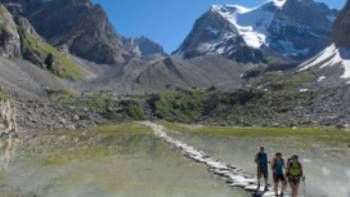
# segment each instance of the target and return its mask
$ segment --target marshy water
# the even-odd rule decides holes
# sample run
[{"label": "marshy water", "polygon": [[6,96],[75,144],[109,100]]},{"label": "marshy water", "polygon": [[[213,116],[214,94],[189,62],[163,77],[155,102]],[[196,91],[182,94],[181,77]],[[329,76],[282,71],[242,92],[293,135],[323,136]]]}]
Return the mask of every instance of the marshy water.
[{"label": "marshy water", "polygon": [[[61,133],[46,135],[28,141],[18,140],[10,162],[3,163],[7,166],[0,171],[0,196],[9,197],[21,196],[26,197],[42,196],[49,197],[142,197],[224,197],[230,196],[235,197],[242,197],[249,196],[244,191],[230,188],[223,182],[219,181],[201,165],[191,161],[178,152],[154,137],[151,131],[144,131],[140,128],[135,128],[136,132],[127,130],[123,133],[119,127],[115,133],[110,127],[107,132],[101,131],[91,131],[84,133]],[[132,125],[127,129],[133,129]],[[7,151],[2,150],[1,154]]]},{"label": "marshy water", "polygon": [[[327,140],[318,136],[271,136],[249,135],[238,136],[206,134],[173,131],[169,130],[168,134],[207,153],[209,155],[215,155],[215,157],[242,169],[249,174],[254,174],[256,171],[256,166],[254,162],[254,157],[260,146],[265,146],[266,150],[271,160],[275,152],[283,152],[285,160],[294,154],[298,154],[302,163],[303,163],[306,177],[305,185],[301,184],[300,196],[315,197],[350,197],[350,159],[349,134],[344,133],[344,138],[335,143],[337,137],[333,138],[331,134]],[[272,178],[270,175],[270,183],[272,183]]]},{"label": "marshy water", "polygon": [[[44,196],[93,197],[97,196],[106,197],[210,197],[246,197],[251,196],[243,190],[232,188],[218,177],[207,170],[206,166],[184,157],[182,153],[155,137],[149,128],[133,124],[123,126],[107,127],[89,131],[69,132],[59,132],[47,134],[42,134],[38,137],[30,140],[18,139],[14,147],[3,146],[0,152],[0,190],[1,196],[9,197],[16,196]],[[313,138],[283,137],[249,137],[225,136],[173,131],[169,129],[168,133],[175,138],[189,144],[213,157],[242,168],[248,174],[256,171],[253,159],[257,149],[260,145],[264,145],[271,156],[274,151],[281,151],[287,156],[296,153],[300,155],[305,167],[307,179],[306,186],[306,196],[317,197],[329,196],[350,197],[350,158],[349,149],[345,146],[333,146],[323,145]]]}]

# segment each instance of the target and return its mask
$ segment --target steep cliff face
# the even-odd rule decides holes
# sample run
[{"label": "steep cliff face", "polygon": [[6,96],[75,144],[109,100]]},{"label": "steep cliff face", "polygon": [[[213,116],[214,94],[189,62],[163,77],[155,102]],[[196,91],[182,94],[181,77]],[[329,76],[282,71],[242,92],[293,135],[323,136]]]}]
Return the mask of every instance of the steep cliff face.
[{"label": "steep cliff face", "polygon": [[347,3],[345,7],[340,13],[335,21],[333,29],[333,40],[338,47],[343,47],[350,48],[350,1],[347,1]]},{"label": "steep cliff face", "polygon": [[70,52],[85,59],[93,61],[97,63],[106,64],[120,64],[125,62],[130,55],[124,48],[123,44],[119,36],[115,31],[106,14],[100,5],[93,5],[90,0],[57,0],[53,1],[33,0],[0,0],[14,15],[22,15],[26,17],[34,27],[39,34],[43,37],[51,44],[55,46],[65,45],[69,47]]},{"label": "steep cliff face", "polygon": [[17,31],[17,27],[15,22],[12,16],[3,5],[0,5],[0,55],[8,58],[17,57],[21,56],[21,48],[20,37]]},{"label": "steep cliff face", "polygon": [[350,85],[350,1],[347,1],[347,3],[336,19],[333,28],[332,43],[317,55],[300,65],[299,71],[311,70],[314,75],[318,76],[317,83],[318,86],[326,86],[337,87],[345,84]]},{"label": "steep cliff face", "polygon": [[9,93],[4,88],[0,86],[0,136],[4,135],[8,135],[16,132],[16,128],[15,109],[14,105],[12,102]]}]

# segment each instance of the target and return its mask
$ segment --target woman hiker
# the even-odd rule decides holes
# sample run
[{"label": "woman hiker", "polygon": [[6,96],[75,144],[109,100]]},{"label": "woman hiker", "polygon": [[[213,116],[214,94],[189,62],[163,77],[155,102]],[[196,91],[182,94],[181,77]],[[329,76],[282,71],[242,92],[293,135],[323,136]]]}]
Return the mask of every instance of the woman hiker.
[{"label": "woman hiker", "polygon": [[297,197],[298,195],[298,193],[300,182],[304,175],[303,168],[302,164],[299,162],[298,157],[297,155],[293,155],[288,163],[286,174],[288,178],[288,181],[290,185],[292,193],[292,197]]},{"label": "woman hiker", "polygon": [[285,189],[287,184],[284,172],[285,168],[285,161],[282,157],[282,153],[278,153],[280,152],[276,153],[274,158],[273,159],[271,164],[271,168],[273,172],[274,189],[275,191],[276,197],[278,197],[279,196],[278,191],[279,193],[279,182],[281,182],[281,192],[280,196],[282,197],[283,197]]}]

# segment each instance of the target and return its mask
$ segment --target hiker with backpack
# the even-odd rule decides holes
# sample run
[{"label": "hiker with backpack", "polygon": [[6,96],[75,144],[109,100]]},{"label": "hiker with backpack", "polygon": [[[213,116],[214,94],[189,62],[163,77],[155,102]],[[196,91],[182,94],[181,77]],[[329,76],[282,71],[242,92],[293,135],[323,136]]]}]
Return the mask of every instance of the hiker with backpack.
[{"label": "hiker with backpack", "polygon": [[303,167],[301,163],[299,162],[298,157],[297,155],[293,155],[289,161],[288,162],[287,171],[286,169],[286,174],[288,178],[288,181],[290,185],[292,193],[292,197],[297,197],[298,195],[298,193],[300,182],[302,178],[304,179]]},{"label": "hiker with backpack", "polygon": [[257,165],[257,187],[258,185],[257,190],[258,191],[260,190],[261,182],[261,178],[263,175],[265,182],[265,186],[264,191],[267,191],[268,189],[268,157],[266,153],[265,154],[265,149],[264,147],[260,147],[260,151],[256,154],[255,158],[255,162]]},{"label": "hiker with backpack", "polygon": [[278,152],[279,153],[276,153],[274,158],[272,159],[271,168],[273,172],[274,188],[276,196],[277,197],[280,195],[278,194],[279,188],[279,183],[280,181],[282,185],[281,188],[281,192],[280,196],[283,197],[285,189],[287,184],[284,172],[285,166],[285,162],[282,156],[282,153]]}]

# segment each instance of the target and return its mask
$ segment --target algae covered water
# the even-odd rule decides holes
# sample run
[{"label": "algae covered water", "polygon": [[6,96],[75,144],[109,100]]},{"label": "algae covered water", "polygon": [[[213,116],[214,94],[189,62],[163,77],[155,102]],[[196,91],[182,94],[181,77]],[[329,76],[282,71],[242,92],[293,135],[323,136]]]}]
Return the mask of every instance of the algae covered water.
[{"label": "algae covered water", "polygon": [[[215,155],[216,158],[224,161],[242,169],[248,174],[254,175],[256,171],[256,166],[254,162],[254,157],[260,146],[265,146],[266,150],[271,160],[275,152],[283,152],[285,160],[293,154],[298,154],[304,166],[306,179],[305,184],[301,184],[300,196],[315,197],[331,197],[335,196],[344,197],[350,197],[350,151],[349,144],[350,142],[348,133],[340,133],[341,137],[333,133],[329,134],[311,135],[265,135],[261,134],[247,135],[225,135],[208,132],[205,134],[198,132],[190,132],[184,127],[177,127],[176,129],[172,128],[168,129],[168,134],[180,140],[185,143],[190,144],[200,150],[205,152],[209,155]],[[272,178],[270,172],[270,183],[272,183]],[[203,128],[204,132],[209,128]],[[185,133],[180,131],[186,130]],[[201,130],[200,128],[195,130]]]},{"label": "algae covered water", "polygon": [[[11,151],[10,160],[6,163],[2,163],[7,166],[1,170],[0,179],[0,190],[1,196],[10,197],[15,196],[32,197],[36,196],[54,197],[69,196],[76,197],[162,197],[204,197],[242,197],[249,196],[243,191],[231,188],[207,171],[205,167],[186,159],[183,155],[154,137],[151,132],[132,127],[127,127],[85,132],[61,133],[46,135],[30,140],[18,140],[15,149]],[[124,132],[123,129],[131,129]],[[3,149],[1,154],[5,153]]]},{"label": "algae covered water", "polygon": [[[17,139],[15,143],[9,143],[1,144],[0,159],[0,190],[1,196],[10,197],[14,196],[29,197],[45,196],[92,197],[98,196],[107,197],[203,197],[247,197],[251,195],[242,189],[230,187],[222,178],[209,171],[206,166],[184,157],[183,153],[156,137],[151,129],[137,124],[124,124],[116,126],[98,128],[93,130],[70,132],[43,133],[33,139]],[[350,197],[350,169],[347,165],[350,161],[350,155],[347,146],[332,146],[323,144],[314,136],[306,138],[301,136],[233,136],[227,135],[184,132],[179,129],[170,128],[166,130],[168,135],[199,150],[204,152],[210,156],[242,169],[245,174],[254,176],[255,166],[253,159],[258,147],[264,144],[270,157],[276,151],[284,152],[285,157],[295,153],[299,154],[304,164],[307,178],[305,190],[302,186],[301,196],[316,197],[331,196]]]}]

